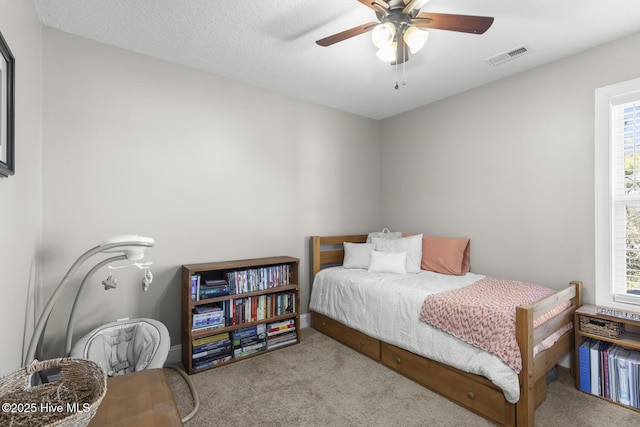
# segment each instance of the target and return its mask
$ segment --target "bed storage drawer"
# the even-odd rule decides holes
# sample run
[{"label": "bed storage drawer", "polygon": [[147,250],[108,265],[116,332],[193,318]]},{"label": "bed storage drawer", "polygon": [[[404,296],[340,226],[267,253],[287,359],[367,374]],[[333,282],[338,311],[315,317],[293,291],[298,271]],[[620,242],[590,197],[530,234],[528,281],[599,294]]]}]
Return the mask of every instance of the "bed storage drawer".
[{"label": "bed storage drawer", "polygon": [[507,403],[502,392],[488,380],[479,382],[477,376],[473,377],[463,372],[435,361],[430,360],[394,346],[383,342],[381,346],[381,362],[388,367],[413,380],[427,387],[435,390],[443,396],[501,425],[513,425],[515,418],[515,406]]},{"label": "bed storage drawer", "polygon": [[347,327],[339,322],[321,314],[315,312],[311,312],[311,326],[315,329],[332,338],[377,361],[380,361],[380,341],[353,329]]}]

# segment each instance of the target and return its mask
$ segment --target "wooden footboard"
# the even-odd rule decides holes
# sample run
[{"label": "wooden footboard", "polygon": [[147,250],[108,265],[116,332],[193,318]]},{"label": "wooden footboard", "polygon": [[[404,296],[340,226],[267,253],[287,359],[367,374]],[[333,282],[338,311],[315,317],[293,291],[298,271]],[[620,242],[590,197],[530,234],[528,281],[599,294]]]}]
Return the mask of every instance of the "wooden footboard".
[{"label": "wooden footboard", "polygon": [[[566,288],[533,304],[516,308],[516,336],[522,357],[522,369],[519,375],[520,391],[520,399],[517,404],[517,426],[534,426],[534,411],[546,394],[546,374],[565,355],[574,351],[574,339],[573,328],[565,332],[549,349],[542,351],[534,356],[534,348],[563,326],[572,323],[575,309],[582,305],[582,283],[574,281]],[[572,302],[565,310],[534,329],[534,319],[553,308],[563,304],[568,301]],[[574,370],[574,358],[570,357],[572,375]],[[536,403],[536,394],[542,398],[540,402]]]},{"label": "wooden footboard", "polygon": [[[507,402],[501,390],[484,377],[464,372],[449,366],[412,353],[368,336],[319,313],[311,312],[311,323],[312,327],[376,360],[468,409],[498,424],[508,426],[534,426],[534,412],[546,395],[546,373],[557,364],[560,359],[573,350],[573,329],[569,329],[552,345],[534,356],[534,348],[563,326],[572,322],[574,310],[582,304],[582,282],[572,282],[568,287],[531,305],[516,307],[516,336],[522,355],[523,369],[519,375],[520,399],[515,405]],[[340,264],[343,258],[342,242],[360,243],[366,240],[366,235],[312,237],[312,272],[313,276],[325,266]],[[572,302],[560,313],[534,329],[534,318],[557,306],[565,305],[567,301]]]}]

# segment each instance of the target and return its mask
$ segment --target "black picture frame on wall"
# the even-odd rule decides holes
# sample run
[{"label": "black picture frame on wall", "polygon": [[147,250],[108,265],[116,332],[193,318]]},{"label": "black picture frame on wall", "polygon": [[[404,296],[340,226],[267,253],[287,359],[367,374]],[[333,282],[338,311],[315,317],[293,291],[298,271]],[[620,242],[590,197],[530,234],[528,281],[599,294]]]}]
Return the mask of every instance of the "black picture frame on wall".
[{"label": "black picture frame on wall", "polygon": [[15,59],[0,31],[0,177],[7,177],[15,173],[15,66]]}]

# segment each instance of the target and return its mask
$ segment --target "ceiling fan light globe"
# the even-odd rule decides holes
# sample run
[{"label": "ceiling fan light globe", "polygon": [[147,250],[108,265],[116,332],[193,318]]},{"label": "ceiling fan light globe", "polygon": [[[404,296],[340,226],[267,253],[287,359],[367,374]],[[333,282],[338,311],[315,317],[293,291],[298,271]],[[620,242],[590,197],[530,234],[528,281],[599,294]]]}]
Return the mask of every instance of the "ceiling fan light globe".
[{"label": "ceiling fan light globe", "polygon": [[396,60],[397,43],[393,41],[393,43],[387,46],[382,47],[377,51],[376,56],[380,59],[386,62],[392,62]]},{"label": "ceiling fan light globe", "polygon": [[386,46],[391,45],[395,36],[396,30],[395,26],[390,22],[385,22],[374,27],[372,34],[372,40],[375,46],[380,49]]},{"label": "ceiling fan light globe", "polygon": [[405,31],[403,35],[403,38],[409,49],[412,55],[416,53],[425,45],[429,35],[428,31],[423,30],[418,28],[414,26],[409,26]]}]

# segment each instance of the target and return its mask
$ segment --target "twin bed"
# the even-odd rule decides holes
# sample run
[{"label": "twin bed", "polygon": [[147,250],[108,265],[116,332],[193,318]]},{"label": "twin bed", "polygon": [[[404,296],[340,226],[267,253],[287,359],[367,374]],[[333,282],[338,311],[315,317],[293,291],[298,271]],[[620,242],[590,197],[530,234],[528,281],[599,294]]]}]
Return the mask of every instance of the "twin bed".
[{"label": "twin bed", "polygon": [[[546,374],[563,357],[573,349],[573,311],[583,303],[581,282],[573,282],[561,291],[548,291],[542,299],[534,291],[528,304],[517,306],[514,323],[505,327],[512,329],[513,345],[508,354],[519,353],[516,358],[480,348],[485,343],[477,344],[463,334],[481,335],[472,328],[487,323],[486,315],[460,322],[461,330],[448,333],[443,330],[456,325],[439,325],[427,315],[434,312],[440,296],[450,296],[450,303],[464,298],[461,293],[489,281],[488,288],[478,288],[481,294],[494,287],[500,292],[504,283],[468,272],[468,246],[460,259],[467,263],[467,270],[444,274],[442,268],[432,268],[422,259],[422,267],[436,271],[420,270],[403,274],[393,274],[394,265],[373,260],[369,269],[364,265],[353,265],[353,251],[374,247],[360,244],[367,240],[367,235],[312,237],[312,272],[314,277],[310,305],[311,326],[461,405],[498,424],[510,426],[534,426],[534,409],[544,400],[546,392]],[[446,305],[442,317],[445,322],[456,309],[446,310]],[[504,328],[495,332],[499,338],[507,336],[503,322],[499,322]],[[473,307],[473,313],[492,312],[481,307]],[[528,284],[513,282],[519,289]],[[377,240],[378,248],[387,241]],[[373,267],[374,261],[377,266],[383,265],[382,270]],[[349,260],[344,260],[346,246]],[[496,339],[485,340],[491,345]],[[458,250],[465,250],[464,243]]]}]

